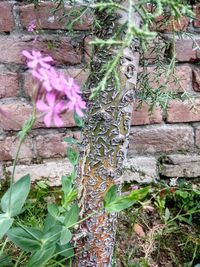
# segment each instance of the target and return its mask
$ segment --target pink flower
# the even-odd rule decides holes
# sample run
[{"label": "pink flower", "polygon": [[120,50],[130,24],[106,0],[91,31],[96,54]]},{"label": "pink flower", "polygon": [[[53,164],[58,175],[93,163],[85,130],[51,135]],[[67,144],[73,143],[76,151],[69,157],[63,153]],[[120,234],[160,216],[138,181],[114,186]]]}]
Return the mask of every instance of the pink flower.
[{"label": "pink flower", "polygon": [[56,96],[55,94],[51,92],[46,94],[46,98],[47,104],[42,101],[43,100],[38,100],[36,104],[38,110],[42,111],[46,114],[44,118],[44,122],[47,127],[51,127],[50,126],[52,122],[58,127],[59,127],[63,126],[63,122],[59,115],[62,111],[66,109],[66,108],[63,101],[57,102],[56,104]]},{"label": "pink flower", "polygon": [[49,69],[39,68],[38,70],[34,70],[32,71],[32,75],[40,81],[42,82],[43,86],[48,92],[52,91],[51,79],[52,79],[54,74],[55,73],[50,70],[54,68]]},{"label": "pink flower", "polygon": [[47,57],[43,57],[41,53],[37,51],[34,51],[33,49],[32,53],[27,52],[29,51],[24,50],[23,52],[22,50],[22,54],[30,61],[27,64],[28,67],[32,69],[36,69],[38,67],[42,67],[46,69],[49,69],[51,67],[48,63],[53,61],[52,57],[48,56]]},{"label": "pink flower", "polygon": [[28,32],[33,32],[36,28],[36,22],[34,19],[33,22],[32,20],[27,28]]}]

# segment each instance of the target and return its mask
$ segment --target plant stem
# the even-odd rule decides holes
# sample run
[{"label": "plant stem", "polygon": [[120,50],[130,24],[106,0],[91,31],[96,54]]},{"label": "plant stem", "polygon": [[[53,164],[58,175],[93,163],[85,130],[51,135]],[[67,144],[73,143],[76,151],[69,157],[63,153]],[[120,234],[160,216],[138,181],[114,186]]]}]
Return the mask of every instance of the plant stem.
[{"label": "plant stem", "polygon": [[1,253],[3,253],[5,247],[8,241],[8,238],[6,238],[1,249]]}]

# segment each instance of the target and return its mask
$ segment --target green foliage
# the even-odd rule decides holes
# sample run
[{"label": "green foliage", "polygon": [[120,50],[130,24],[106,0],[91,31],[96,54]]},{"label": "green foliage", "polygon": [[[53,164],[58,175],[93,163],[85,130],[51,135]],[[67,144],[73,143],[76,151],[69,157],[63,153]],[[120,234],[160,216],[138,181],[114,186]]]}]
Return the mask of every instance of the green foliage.
[{"label": "green foliage", "polygon": [[125,196],[121,196],[117,195],[117,185],[114,185],[110,187],[107,192],[104,199],[104,206],[106,211],[109,212],[118,212],[128,208],[137,202],[141,200],[146,197],[149,192],[149,187],[132,191],[129,195]]},{"label": "green foliage", "polygon": [[[118,231],[116,245],[116,256],[118,264],[125,266],[155,266],[162,262],[163,266],[174,265],[172,266],[194,267],[200,262],[200,241],[199,237],[200,231],[199,225],[200,217],[200,211],[198,207],[200,200],[199,195],[200,189],[185,182],[180,180],[176,186],[170,186],[166,183],[160,183],[151,186],[151,190],[145,199],[137,205],[126,210],[119,215]],[[192,215],[191,223],[189,219]]]},{"label": "green foliage", "polygon": [[5,193],[1,199],[1,210],[7,214],[7,216],[12,217],[13,217],[19,214],[20,213],[28,195],[30,190],[30,184],[31,184],[29,175],[26,175],[13,184],[9,190]]}]

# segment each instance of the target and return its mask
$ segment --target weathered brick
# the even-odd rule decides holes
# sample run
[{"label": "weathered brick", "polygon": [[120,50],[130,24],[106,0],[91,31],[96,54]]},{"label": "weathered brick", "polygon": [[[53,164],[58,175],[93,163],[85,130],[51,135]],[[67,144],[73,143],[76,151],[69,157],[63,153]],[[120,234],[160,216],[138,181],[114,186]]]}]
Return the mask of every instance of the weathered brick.
[{"label": "weathered brick", "polygon": [[[188,91],[191,89],[192,77],[192,71],[190,66],[185,64],[181,65],[179,65],[175,67],[174,73],[171,73],[170,77],[168,79],[166,76],[166,72],[164,69],[162,73],[157,72],[155,67],[147,67],[146,73],[147,73],[149,81],[150,86],[154,89],[156,89],[161,86],[167,86],[167,90],[175,92],[181,92]],[[143,72],[143,69],[141,67],[140,72]],[[165,88],[161,89],[165,91]],[[167,78],[167,84],[166,81],[165,81]]]},{"label": "weathered brick", "polygon": [[[41,164],[20,165],[17,165],[16,171],[15,174],[15,181],[16,181],[25,175],[30,174],[31,180],[32,182],[36,182],[40,180],[46,181],[50,186],[60,186],[61,184],[61,177],[64,175],[68,175],[72,170],[72,166],[69,162],[68,159],[56,160],[54,158],[54,161],[47,161]],[[6,172],[11,173],[12,171],[12,166],[6,168]]]},{"label": "weathered brick", "polygon": [[[194,49],[195,45],[195,43],[190,39],[180,39],[175,41],[175,52],[177,61],[182,62],[196,62],[200,61],[200,54],[198,50],[199,49]],[[199,39],[195,39],[195,42],[199,45],[200,45],[200,41]]]},{"label": "weathered brick", "polygon": [[128,160],[125,165],[125,169],[124,173],[122,177],[122,182],[126,181],[128,182],[135,181],[139,183],[149,183],[154,181],[158,179],[157,164],[157,160],[153,157],[139,157],[141,156],[133,158],[128,159]]},{"label": "weathered brick", "polygon": [[134,125],[139,125],[154,124],[161,123],[162,121],[162,112],[160,108],[159,107],[155,108],[156,109],[152,112],[153,113],[149,112],[149,106],[145,103],[140,107],[138,107],[138,103],[135,103],[133,107],[132,119],[131,124]]},{"label": "weathered brick", "polygon": [[197,4],[197,6],[196,4],[194,8],[195,18],[193,22],[194,27],[198,27],[196,28],[200,27],[200,4]]},{"label": "weathered brick", "polygon": [[[3,51],[0,54],[0,62],[5,63],[15,63],[20,64],[25,63],[25,57],[22,56],[22,51],[25,50],[31,51],[32,50],[37,50],[42,51],[46,55],[51,55],[55,61],[56,64],[76,64],[81,63],[82,57],[82,53],[78,43],[74,44],[71,43],[68,37],[51,36],[49,35],[41,36],[35,41],[33,37],[29,36],[15,35],[17,36],[0,36],[0,51]],[[51,49],[49,44],[53,47]]]},{"label": "weathered brick", "polygon": [[72,131],[67,134],[61,133],[55,133],[43,135],[38,135],[35,140],[36,144],[36,152],[37,156],[44,158],[58,157],[62,157],[66,156],[66,153],[67,143],[63,141],[65,137],[73,137]]},{"label": "weathered brick", "polygon": [[[52,30],[61,29],[66,29],[67,24],[68,25],[72,22],[75,17],[69,15],[71,11],[72,13],[73,9],[73,8],[69,6],[65,5],[65,8],[60,9],[56,10],[58,11],[52,12],[57,6],[57,5],[49,1],[41,3],[40,2],[38,8],[34,8],[34,4],[32,4],[24,5],[20,6],[20,17],[22,25],[24,28],[28,28],[28,27],[32,21],[36,21],[35,22],[37,29],[54,29]],[[88,11],[81,17],[81,22],[78,22],[73,25],[73,29],[78,30],[89,30],[91,27],[93,23],[93,18],[92,14]],[[76,9],[76,13],[78,11],[77,7]]]},{"label": "weathered brick", "polygon": [[166,153],[164,152],[192,151],[194,147],[194,135],[192,127],[188,126],[181,126],[164,125],[160,126],[156,126],[136,127],[132,128],[130,135],[130,140],[129,153],[130,155],[140,153],[138,154],[152,153],[161,152]]},{"label": "weathered brick", "polygon": [[197,127],[195,130],[195,143],[198,148],[200,148],[200,127]]},{"label": "weathered brick", "polygon": [[200,156],[195,154],[186,155],[182,155],[176,154],[178,155],[168,155],[164,161],[160,166],[160,173],[163,176],[170,178],[178,178],[176,177],[185,178],[196,178],[200,176]]},{"label": "weathered brick", "polygon": [[[12,160],[15,158],[17,150],[17,147],[19,143],[19,139],[16,137],[8,137],[3,140],[0,141],[0,161],[5,161]],[[33,150],[33,146],[32,141],[30,138],[26,138],[22,145],[20,150],[19,159],[25,159],[32,158],[34,157]]]},{"label": "weathered brick", "polygon": [[1,104],[1,108],[2,112],[0,112],[0,127],[1,127],[5,130],[20,130],[24,123],[28,118],[30,115],[32,111],[32,107],[28,104],[22,101],[18,100],[15,100],[8,103],[3,103]]},{"label": "weathered brick", "polygon": [[200,92],[200,69],[197,67],[193,69],[192,74],[192,82],[194,91],[199,92]]},{"label": "weathered brick", "polygon": [[9,32],[13,30],[14,26],[14,21],[12,13],[12,4],[7,2],[8,1],[2,1],[4,2],[0,2],[0,32]]},{"label": "weathered brick", "polygon": [[[60,70],[60,71],[64,73],[68,76],[73,77],[77,83],[81,86],[83,86],[87,79],[89,74],[89,72],[88,70],[72,67],[69,68]],[[31,96],[33,91],[33,82],[31,74],[29,72],[25,72],[23,75],[24,81],[24,90],[26,94],[26,95]]]},{"label": "weathered brick", "polygon": [[4,73],[0,73],[0,98],[10,97],[12,96],[16,96],[18,92],[18,75],[19,74],[10,72],[6,72]]},{"label": "weathered brick", "polygon": [[167,115],[167,122],[171,123],[182,122],[191,122],[200,121],[200,111],[199,113],[200,105],[200,99],[194,99],[191,101],[184,101],[184,102],[180,100],[172,100],[170,101],[168,110]]}]

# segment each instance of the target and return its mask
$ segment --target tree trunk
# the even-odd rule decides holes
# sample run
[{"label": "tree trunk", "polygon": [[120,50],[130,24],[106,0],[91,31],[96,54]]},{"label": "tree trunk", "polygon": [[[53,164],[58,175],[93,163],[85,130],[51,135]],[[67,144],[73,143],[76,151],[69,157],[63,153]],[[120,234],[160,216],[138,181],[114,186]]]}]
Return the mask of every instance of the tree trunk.
[{"label": "tree trunk", "polygon": [[[77,254],[75,258],[74,266],[83,267],[111,267],[113,250],[115,242],[115,234],[117,218],[117,213],[108,214],[102,209],[104,196],[107,189],[112,185],[118,183],[122,174],[123,165],[126,158],[132,113],[132,106],[135,98],[134,94],[136,85],[139,56],[136,47],[136,43],[133,39],[131,46],[124,49],[121,64],[117,67],[120,74],[120,82],[121,90],[115,87],[114,79],[110,79],[106,89],[98,93],[97,97],[88,104],[88,110],[83,135],[83,145],[84,149],[80,159],[79,170],[77,183],[79,192],[78,196],[81,209],[81,215],[85,217],[95,211],[99,211],[80,225],[80,230],[86,233],[87,236],[78,241]],[[97,54],[93,60],[93,68],[97,68],[100,63],[107,61],[108,55],[102,52]],[[133,19],[136,25],[139,23],[138,16],[133,13]],[[93,87],[93,81],[89,85]],[[121,20],[127,19],[124,16]]]}]

